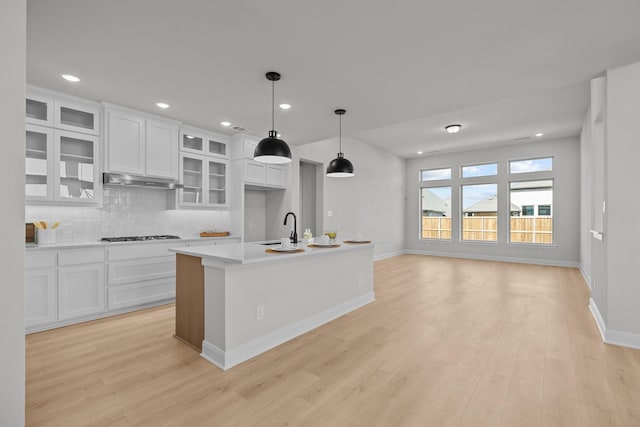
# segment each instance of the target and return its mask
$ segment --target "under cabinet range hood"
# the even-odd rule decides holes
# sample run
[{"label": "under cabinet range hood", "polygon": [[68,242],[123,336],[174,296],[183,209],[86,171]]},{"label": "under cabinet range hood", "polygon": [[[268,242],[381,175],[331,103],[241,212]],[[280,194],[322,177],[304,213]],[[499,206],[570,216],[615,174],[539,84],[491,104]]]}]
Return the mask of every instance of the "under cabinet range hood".
[{"label": "under cabinet range hood", "polygon": [[184,186],[176,180],[159,178],[154,178],[134,175],[115,173],[105,173],[103,175],[103,181],[104,185],[112,186],[131,187],[145,188],[163,190],[170,190],[183,188]]}]

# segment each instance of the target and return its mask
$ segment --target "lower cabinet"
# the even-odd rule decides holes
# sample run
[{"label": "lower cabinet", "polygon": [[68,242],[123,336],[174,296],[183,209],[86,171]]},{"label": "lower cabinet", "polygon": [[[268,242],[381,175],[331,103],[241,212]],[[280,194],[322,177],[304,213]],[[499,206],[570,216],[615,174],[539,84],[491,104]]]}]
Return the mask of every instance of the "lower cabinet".
[{"label": "lower cabinet", "polygon": [[25,274],[25,324],[26,328],[31,328],[57,321],[57,311],[58,307],[57,294],[57,283],[56,270],[55,266],[51,268],[40,268],[28,269]]},{"label": "lower cabinet", "polygon": [[64,320],[96,314],[104,312],[106,308],[105,303],[105,293],[104,264],[85,264],[81,265],[61,266],[58,270],[58,296],[59,320]]}]

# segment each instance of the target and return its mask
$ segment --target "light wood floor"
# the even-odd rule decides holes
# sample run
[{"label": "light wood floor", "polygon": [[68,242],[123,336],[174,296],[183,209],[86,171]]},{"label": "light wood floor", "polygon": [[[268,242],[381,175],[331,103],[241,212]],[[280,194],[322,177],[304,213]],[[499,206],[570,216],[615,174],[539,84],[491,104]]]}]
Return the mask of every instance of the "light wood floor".
[{"label": "light wood floor", "polygon": [[588,289],[576,269],[406,255],[375,263],[376,302],[224,372],[205,361],[193,350],[173,338],[174,309],[172,305],[27,336],[27,423],[31,426],[137,425],[250,426],[435,426],[458,425],[481,426],[553,425],[582,426],[640,426],[640,351],[603,344],[588,310]]}]

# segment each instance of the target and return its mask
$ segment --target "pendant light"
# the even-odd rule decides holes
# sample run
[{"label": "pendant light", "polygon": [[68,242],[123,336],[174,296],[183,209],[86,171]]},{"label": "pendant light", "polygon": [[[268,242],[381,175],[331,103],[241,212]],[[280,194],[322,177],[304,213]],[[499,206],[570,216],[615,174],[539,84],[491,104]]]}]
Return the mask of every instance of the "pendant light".
[{"label": "pendant light", "polygon": [[268,137],[261,140],[256,147],[254,154],[254,160],[262,163],[283,164],[291,162],[291,152],[289,147],[285,141],[277,138],[278,134],[274,127],[274,112],[275,108],[274,99],[274,91],[275,81],[280,80],[280,74],[276,72],[266,72],[266,78],[272,82],[272,130],[269,131]]},{"label": "pendant light", "polygon": [[328,167],[326,172],[327,176],[332,177],[350,177],[354,176],[354,169],[352,163],[348,159],[344,158],[344,154],[342,153],[341,142],[341,121],[342,117],[347,111],[343,109],[336,109],[334,112],[340,117],[339,138],[339,151],[336,158],[331,161]]}]

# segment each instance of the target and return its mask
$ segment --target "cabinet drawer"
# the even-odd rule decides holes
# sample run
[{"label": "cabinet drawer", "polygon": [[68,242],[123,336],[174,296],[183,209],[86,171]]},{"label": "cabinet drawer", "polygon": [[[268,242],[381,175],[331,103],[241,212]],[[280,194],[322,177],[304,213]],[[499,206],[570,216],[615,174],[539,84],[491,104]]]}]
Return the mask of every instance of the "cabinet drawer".
[{"label": "cabinet drawer", "polygon": [[164,279],[126,285],[109,288],[108,293],[108,309],[111,310],[121,309],[138,305],[146,304],[175,298],[175,279]]},{"label": "cabinet drawer", "polygon": [[173,256],[175,259],[175,255],[167,250],[170,248],[185,247],[187,242],[174,240],[166,243],[134,244],[107,248],[107,261],[129,260],[137,258],[147,258]]},{"label": "cabinet drawer", "polygon": [[96,248],[94,249],[66,249],[60,251],[58,261],[60,266],[93,263],[104,263],[104,248]]},{"label": "cabinet drawer", "polygon": [[175,278],[176,271],[175,262],[175,255],[163,257],[114,262],[109,264],[108,269],[108,285],[111,286],[157,279]]},{"label": "cabinet drawer", "polygon": [[27,253],[25,256],[25,266],[27,269],[40,268],[51,267],[55,267],[57,263],[57,251],[47,251],[45,252]]}]

